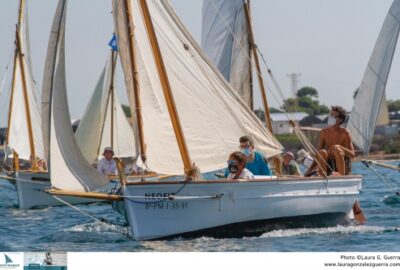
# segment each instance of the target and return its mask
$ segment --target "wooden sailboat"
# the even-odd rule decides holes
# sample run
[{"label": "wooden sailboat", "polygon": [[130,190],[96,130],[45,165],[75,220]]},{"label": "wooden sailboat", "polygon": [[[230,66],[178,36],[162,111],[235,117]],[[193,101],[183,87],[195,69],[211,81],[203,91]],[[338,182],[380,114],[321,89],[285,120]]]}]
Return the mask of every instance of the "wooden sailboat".
[{"label": "wooden sailboat", "polygon": [[[123,179],[122,190],[131,230],[136,240],[143,240],[167,237],[206,230],[239,227],[239,231],[243,233],[242,223],[265,223],[274,219],[308,217],[323,215],[335,216],[335,224],[343,221],[356,201],[362,178],[356,175],[324,178],[280,178],[257,175],[257,180],[226,180],[186,181],[195,163],[204,173],[224,168],[228,154],[237,149],[237,138],[245,134],[250,135],[255,141],[258,148],[268,158],[280,153],[282,148],[270,131],[264,127],[240,96],[235,92],[204,54],[176,15],[168,1],[113,0],[113,11],[127,89],[135,89],[136,118],[143,118],[141,140],[146,140],[146,154],[148,166],[158,172],[169,174],[184,174],[178,181],[157,181],[133,182]],[[138,83],[144,91],[136,91]]]},{"label": "wooden sailboat", "polygon": [[[39,171],[44,169],[38,167],[38,162],[43,161],[44,157],[42,137],[40,113],[37,100],[35,95],[36,89],[36,85],[32,75],[29,35],[29,27],[26,0],[19,0],[18,19],[15,35],[15,46],[14,61],[12,79],[11,94],[9,106],[8,125],[5,144],[7,156],[13,158],[12,170],[17,172],[21,169],[35,171]],[[20,168],[20,159],[29,162],[29,167]]]},{"label": "wooden sailboat", "polygon": [[[48,109],[48,104],[53,109],[63,112],[68,109],[68,105],[64,104],[54,106],[49,97],[58,97],[58,92],[53,92],[54,88],[60,89],[61,93],[64,94],[65,102],[67,102],[65,91],[64,41],[67,1],[60,0],[57,6],[52,27],[46,60],[43,84],[42,109],[42,127],[44,140],[43,141],[44,155],[48,161],[50,172],[44,172],[20,171],[15,175],[19,204],[19,208],[24,209],[47,206],[55,206],[64,205],[64,203],[45,192],[61,182],[67,184],[70,179],[68,173],[64,173],[55,169],[60,163],[66,166],[72,166],[79,162],[86,161],[82,156],[75,140],[72,130],[68,112],[68,117],[64,117],[64,122],[57,120],[64,125],[64,135],[72,136],[67,139],[74,144],[68,148],[52,152],[49,150],[56,148],[57,144],[57,139],[63,136],[54,137],[54,128],[46,124],[49,120],[53,120],[54,111]],[[56,194],[63,200],[71,204],[88,203],[94,202],[108,198],[104,196],[100,197],[83,198],[64,196],[61,194]],[[94,175],[100,179],[100,183],[104,183],[104,192],[109,191],[113,185],[107,186],[108,179],[100,177],[98,173],[87,163],[81,163],[85,165],[90,169],[85,168],[81,171],[89,170],[90,175]],[[72,165],[63,163],[65,161],[59,157],[66,153],[71,155],[69,160],[73,163]],[[56,146],[50,147],[51,142]],[[109,70],[104,73],[110,74]],[[81,158],[79,161],[76,157]],[[96,180],[92,181],[97,184]]]},{"label": "wooden sailboat", "polygon": [[[360,86],[352,109],[347,127],[351,132],[354,144],[366,155],[368,155],[377,124],[378,125],[387,125],[389,122],[388,109],[385,91],[394,55],[398,40],[400,29],[400,0],[394,0],[383,25],[377,40],[372,54]],[[379,165],[379,162],[371,162],[375,165]]]}]

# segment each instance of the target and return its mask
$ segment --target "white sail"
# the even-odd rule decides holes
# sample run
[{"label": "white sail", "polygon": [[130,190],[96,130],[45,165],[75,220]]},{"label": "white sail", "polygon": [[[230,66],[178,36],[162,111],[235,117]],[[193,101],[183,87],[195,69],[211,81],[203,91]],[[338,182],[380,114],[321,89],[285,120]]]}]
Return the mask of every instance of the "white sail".
[{"label": "white sail", "polygon": [[[103,148],[112,146],[117,157],[132,157],[136,155],[135,148],[135,138],[131,127],[122,109],[116,93],[116,87],[111,91],[112,69],[112,58],[110,57],[101,75],[94,92],[83,117],[75,134],[81,152],[89,163],[94,163],[96,159],[101,157]],[[111,121],[112,109],[114,119]],[[117,59],[116,53],[113,62]],[[113,129],[113,137],[111,134],[111,129]],[[110,141],[112,136],[113,142]],[[112,127],[111,122],[114,122]],[[110,96],[110,90],[112,93]]]},{"label": "white sail", "polygon": [[395,0],[390,9],[377,40],[375,47],[369,62],[360,87],[352,110],[347,128],[349,129],[352,135],[354,144],[366,154],[368,153],[375,130],[377,124],[383,125],[388,123],[388,114],[385,94],[385,90],[398,38],[400,27],[400,0]]},{"label": "white sail", "polygon": [[[65,190],[78,191],[91,191],[107,184],[108,180],[97,172],[86,160],[80,151],[75,139],[71,125],[66,88],[65,67],[65,33],[66,11],[67,0],[59,0],[51,31],[46,61],[46,66],[50,69],[46,69],[45,80],[43,84],[49,87],[43,89],[45,106],[50,114],[50,137],[49,147],[50,161],[50,176],[52,185],[56,188]],[[50,97],[47,101],[46,97]]]},{"label": "white sail", "polygon": [[252,109],[253,103],[251,69],[249,36],[244,9],[244,0],[203,0],[202,33],[202,47],[206,53],[220,71],[247,105]]},{"label": "white sail", "polygon": [[[203,172],[213,171],[225,167],[229,153],[238,150],[238,138],[243,135],[249,135],[254,139],[257,149],[261,151],[268,157],[281,153],[282,147],[272,134],[265,128],[255,115],[233,90],[229,84],[208,59],[173,11],[168,1],[147,1],[172,89],[173,94],[190,155]],[[138,1],[130,0],[133,12],[134,27],[138,51],[139,81],[141,88],[141,96],[145,143],[147,147],[148,167],[160,173],[177,174],[183,173],[183,166],[170,118],[167,108],[154,59]],[[121,57],[128,91],[132,91],[128,83],[132,81],[130,66],[126,64],[129,60],[122,51],[127,49],[128,26],[126,23],[124,1],[114,0],[113,10]]]},{"label": "white sail", "polygon": [[[18,29],[20,38],[21,52],[17,52],[17,57],[15,64],[13,78],[14,83],[13,84],[11,105],[9,114],[10,116],[9,121],[8,146],[19,154],[20,159],[30,160],[31,155],[28,125],[29,120],[32,128],[32,137],[36,158],[40,159],[44,158],[42,134],[41,129],[41,122],[40,113],[36,97],[36,85],[32,75],[30,49],[29,48],[29,29],[26,5],[24,6],[21,23]],[[27,101],[24,94],[23,76],[25,76]],[[22,58],[22,67],[19,60],[20,56]],[[27,116],[27,109],[29,112],[30,117]],[[22,72],[22,68],[23,66],[24,74]]]},{"label": "white sail", "polygon": [[[107,147],[112,146],[116,157],[136,157],[135,142],[135,137],[132,129],[119,101],[118,97],[116,93],[116,89],[114,89],[113,93],[113,108],[112,105],[111,96],[108,101],[107,108],[105,116],[99,155],[101,155],[104,148]],[[113,117],[113,124],[111,118],[112,116],[111,111],[112,107],[114,112]],[[110,134],[113,128],[113,136]]]}]

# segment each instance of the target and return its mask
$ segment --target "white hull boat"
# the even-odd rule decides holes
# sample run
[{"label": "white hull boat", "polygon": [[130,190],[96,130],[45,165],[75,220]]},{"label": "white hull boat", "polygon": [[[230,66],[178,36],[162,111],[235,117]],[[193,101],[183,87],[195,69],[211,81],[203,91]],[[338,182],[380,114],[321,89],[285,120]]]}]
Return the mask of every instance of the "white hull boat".
[{"label": "white hull boat", "polygon": [[[45,173],[33,173],[21,172],[15,175],[16,180],[14,184],[17,190],[19,209],[28,209],[52,206],[65,206],[64,201],[70,204],[86,204],[90,203],[99,202],[103,200],[58,195],[56,197],[62,200],[57,200],[54,196],[44,191],[52,189],[51,183],[49,179],[49,174]],[[110,183],[107,187],[108,190],[103,190],[103,192],[111,191],[116,185],[115,183]]]},{"label": "white hull boat", "polygon": [[181,235],[196,235],[214,230],[219,236],[239,224],[240,230],[238,236],[251,234],[257,232],[249,232],[256,221],[267,224],[278,219],[287,219],[304,218],[316,216],[331,215],[336,217],[334,223],[343,223],[357,199],[361,185],[362,178],[358,176],[340,176],[342,177],[316,178],[275,178],[255,180],[175,182],[162,183],[158,182],[128,183],[122,186],[131,232],[136,240],[149,240]]}]

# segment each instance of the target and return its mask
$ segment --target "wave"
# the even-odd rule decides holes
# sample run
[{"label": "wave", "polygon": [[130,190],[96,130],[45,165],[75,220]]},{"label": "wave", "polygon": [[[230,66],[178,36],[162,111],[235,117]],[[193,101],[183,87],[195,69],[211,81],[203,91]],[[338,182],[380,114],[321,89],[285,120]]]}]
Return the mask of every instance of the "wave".
[{"label": "wave", "polygon": [[305,228],[282,230],[277,230],[265,233],[260,236],[260,238],[278,238],[303,236],[314,235],[343,235],[357,233],[364,233],[362,234],[371,233],[383,233],[400,231],[400,227],[387,227],[373,226],[354,225],[350,226],[342,226],[322,228]]}]

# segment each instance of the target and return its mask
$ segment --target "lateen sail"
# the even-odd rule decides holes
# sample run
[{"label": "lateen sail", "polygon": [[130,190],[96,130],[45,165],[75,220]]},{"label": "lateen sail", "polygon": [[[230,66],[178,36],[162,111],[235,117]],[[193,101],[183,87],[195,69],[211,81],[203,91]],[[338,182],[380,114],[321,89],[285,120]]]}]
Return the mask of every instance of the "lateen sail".
[{"label": "lateen sail", "polygon": [[[75,134],[77,142],[82,153],[89,163],[93,163],[99,156],[104,147],[113,146],[116,157],[133,157],[136,155],[135,148],[135,137],[118,99],[115,86],[110,96],[112,75],[111,73],[112,67],[112,58],[110,57],[103,71],[84,115]],[[111,110],[113,110],[113,127],[111,127]],[[111,144],[111,129],[113,129],[113,141]],[[114,62],[116,61],[117,56],[115,53]]]},{"label": "lateen sail", "polygon": [[80,151],[75,139],[71,124],[66,89],[65,66],[65,52],[64,54],[66,11],[67,0],[59,0],[55,16],[53,22],[46,60],[46,69],[44,86],[49,87],[43,89],[44,110],[51,115],[47,118],[51,121],[49,125],[50,131],[49,135],[50,175],[52,184],[55,188],[73,191],[92,191],[99,187],[106,185],[108,180],[97,172],[86,160]]},{"label": "lateen sail", "polygon": [[[192,160],[198,165],[203,172],[211,171],[226,167],[226,161],[230,152],[237,151],[238,138],[243,135],[250,135],[254,140],[257,148],[268,157],[281,153],[282,147],[275,138],[262,124],[208,59],[186,29],[174,12],[168,1],[147,1],[171,85],[176,105],[185,137]],[[132,7],[138,55],[139,82],[141,86],[142,115],[149,168],[160,173],[175,174],[181,174],[183,170],[182,162],[161,86],[143,19],[137,0],[129,0]],[[132,81],[127,50],[128,30],[126,23],[124,1],[114,0],[113,11],[118,39],[121,58],[128,92]]]},{"label": "lateen sail", "polygon": [[249,58],[250,54],[249,39],[244,7],[244,0],[203,0],[202,37],[202,47],[209,57],[224,76],[227,81],[229,81],[233,88],[242,98],[247,105],[252,109],[253,100],[251,80],[251,62]]},{"label": "lateen sail", "polygon": [[380,33],[376,44],[365,73],[354,104],[347,127],[350,131],[352,135],[354,144],[366,154],[368,153],[375,130],[375,126],[389,123],[385,92],[386,86],[397,42],[400,29],[400,0],[395,0],[390,9]]},{"label": "lateen sail", "polygon": [[30,148],[28,125],[27,122],[30,121],[32,128],[32,134],[35,150],[36,158],[42,159],[44,158],[42,134],[41,129],[41,117],[35,94],[36,89],[36,85],[33,79],[31,65],[31,60],[29,44],[29,29],[27,13],[27,6],[25,5],[22,16],[21,24],[19,29],[21,49],[22,59],[22,64],[24,69],[26,84],[27,104],[30,115],[30,119],[28,121],[27,116],[25,102],[21,65],[18,59],[15,62],[14,72],[13,76],[14,84],[13,94],[11,103],[10,112],[8,140],[8,146],[19,154],[20,159],[30,160],[31,153]]}]

